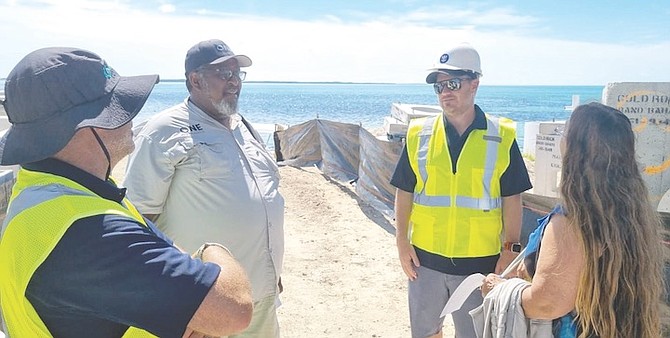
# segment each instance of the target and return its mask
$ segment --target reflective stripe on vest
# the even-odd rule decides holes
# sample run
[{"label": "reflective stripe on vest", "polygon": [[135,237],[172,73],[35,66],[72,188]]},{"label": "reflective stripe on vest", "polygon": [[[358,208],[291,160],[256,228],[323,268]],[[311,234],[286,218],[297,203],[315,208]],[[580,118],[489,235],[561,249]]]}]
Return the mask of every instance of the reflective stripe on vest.
[{"label": "reflective stripe on vest", "polygon": [[[475,198],[464,196],[456,196],[454,204],[450,196],[428,196],[425,192],[426,184],[419,193],[414,194],[414,203],[425,206],[442,207],[448,207],[452,206],[483,210],[488,210],[497,209],[502,207],[502,198],[492,198],[490,183],[493,176],[494,170],[497,160],[497,147],[503,141],[498,131],[499,127],[498,123],[487,118],[487,134],[483,136],[484,140],[488,141],[486,149],[485,168],[483,179],[485,196],[481,198]],[[426,166],[430,140],[432,136],[432,130],[436,118],[442,118],[441,114],[439,117],[426,118],[419,136],[418,167],[422,181],[426,183],[428,176]]]},{"label": "reflective stripe on vest", "polygon": [[[146,225],[141,215],[127,199],[123,200],[123,205],[100,197],[77,183],[62,177],[50,174],[20,169],[13,190],[3,228],[3,235],[0,240],[0,299],[8,335],[15,337],[48,337],[52,336],[31,304],[25,296],[27,286],[34,273],[56,246],[71,224],[80,219],[96,215],[113,214],[127,217]],[[130,326],[123,337],[155,337],[146,331]]]},{"label": "reflective stripe on vest", "polygon": [[[452,159],[449,148],[444,116],[416,119],[410,122],[406,142],[409,161],[416,178],[409,228],[409,236],[412,244],[425,251],[450,258],[463,258],[484,257],[498,254],[501,248],[500,235],[502,231],[502,201],[500,179],[510,162],[510,150],[515,138],[514,128],[503,118],[496,120],[486,116],[487,129],[473,129],[465,141],[458,159]],[[452,165],[456,162],[455,171]]]}]

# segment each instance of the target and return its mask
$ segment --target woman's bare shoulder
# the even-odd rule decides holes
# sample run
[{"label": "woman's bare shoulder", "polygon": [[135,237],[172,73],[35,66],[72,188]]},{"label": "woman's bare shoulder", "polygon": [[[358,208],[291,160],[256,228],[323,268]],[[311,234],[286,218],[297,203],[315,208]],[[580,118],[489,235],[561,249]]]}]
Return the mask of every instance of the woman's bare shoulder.
[{"label": "woman's bare shoulder", "polygon": [[569,223],[569,219],[564,215],[559,213],[552,215],[547,227],[547,231],[550,231],[553,236],[556,236],[557,240],[566,240],[573,241],[577,239],[576,227]]},{"label": "woman's bare shoulder", "polygon": [[569,262],[578,266],[582,265],[583,245],[581,239],[578,233],[578,227],[571,223],[570,219],[564,215],[558,214],[553,215],[545,231],[542,241],[542,251],[540,255],[554,255],[552,265],[559,262],[565,263]]}]

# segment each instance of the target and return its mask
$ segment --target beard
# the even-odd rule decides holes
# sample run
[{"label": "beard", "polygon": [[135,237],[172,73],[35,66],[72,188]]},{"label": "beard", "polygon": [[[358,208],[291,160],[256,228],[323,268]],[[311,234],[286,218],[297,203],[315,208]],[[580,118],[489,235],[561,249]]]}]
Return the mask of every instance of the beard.
[{"label": "beard", "polygon": [[223,116],[228,117],[232,115],[237,114],[237,100],[227,100],[226,98],[222,98],[219,102],[213,102],[213,105],[215,109],[219,114]]}]

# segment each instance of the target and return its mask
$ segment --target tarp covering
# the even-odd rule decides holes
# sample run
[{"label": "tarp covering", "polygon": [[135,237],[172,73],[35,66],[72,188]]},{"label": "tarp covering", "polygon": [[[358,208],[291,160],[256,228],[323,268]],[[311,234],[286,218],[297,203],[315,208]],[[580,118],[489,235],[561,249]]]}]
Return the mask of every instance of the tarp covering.
[{"label": "tarp covering", "polygon": [[321,145],[317,128],[317,120],[311,120],[284,130],[275,132],[275,150],[277,161],[282,164],[296,167],[321,166],[322,159],[321,152]]},{"label": "tarp covering", "polygon": [[347,181],[352,182],[358,179],[358,170],[360,159],[360,151],[359,130],[363,129],[359,125],[321,120],[316,120],[321,146],[321,155],[323,160],[321,170],[324,174],[340,181]]},{"label": "tarp covering", "polygon": [[286,129],[275,133],[275,151],[280,165],[288,165],[297,167],[316,166],[326,175],[339,181],[354,183],[356,192],[360,198],[378,210],[388,215],[392,214],[395,188],[388,184],[403,146],[402,143],[378,139],[365,129],[355,124],[342,123],[319,119],[315,119]]},{"label": "tarp covering", "polygon": [[404,145],[403,143],[387,141],[378,139],[364,128],[360,128],[359,134],[360,150],[359,178],[356,187],[356,192],[360,197],[371,205],[376,209],[388,213],[392,213],[395,195],[395,188],[389,183]]}]

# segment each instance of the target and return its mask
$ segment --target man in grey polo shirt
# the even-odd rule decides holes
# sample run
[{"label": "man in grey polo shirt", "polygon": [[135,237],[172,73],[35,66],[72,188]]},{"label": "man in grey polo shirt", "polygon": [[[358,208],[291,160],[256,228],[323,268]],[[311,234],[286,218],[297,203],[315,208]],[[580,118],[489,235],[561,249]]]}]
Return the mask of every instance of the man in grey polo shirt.
[{"label": "man in grey polo shirt", "polygon": [[284,200],[278,190],[279,180],[278,167],[253,128],[237,112],[237,103],[246,73],[239,68],[252,65],[250,57],[236,54],[221,40],[209,40],[198,43],[187,52],[185,63],[186,84],[190,96],[182,103],[153,116],[135,137],[135,150],[130,156],[124,185],[128,188],[128,196],[140,212],[154,220],[158,226],[186,251],[193,252],[205,242],[217,242],[226,246],[245,269],[251,281],[254,304],[252,323],[239,337],[280,337],[276,313],[284,248],[283,229]]}]

